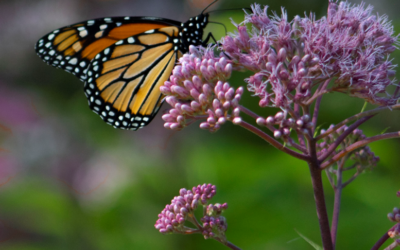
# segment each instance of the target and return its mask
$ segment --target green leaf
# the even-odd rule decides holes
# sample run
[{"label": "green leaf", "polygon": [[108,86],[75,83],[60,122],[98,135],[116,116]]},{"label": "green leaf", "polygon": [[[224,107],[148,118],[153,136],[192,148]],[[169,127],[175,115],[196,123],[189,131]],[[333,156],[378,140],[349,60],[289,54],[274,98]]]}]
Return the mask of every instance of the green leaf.
[{"label": "green leaf", "polygon": [[320,124],[320,125],[316,127],[314,134],[314,137],[316,137],[319,132],[320,131],[322,127],[325,123],[324,123]]},{"label": "green leaf", "polygon": [[384,129],[380,134],[382,134],[386,133],[386,131],[391,127],[388,127]]},{"label": "green leaf", "polygon": [[300,232],[295,229],[295,230],[300,237],[301,237],[311,245],[314,249],[319,250],[323,250],[323,248],[324,247],[320,246],[306,237],[307,236],[302,235]]},{"label": "green leaf", "polygon": [[366,102],[364,102],[364,104],[362,108],[360,113],[364,112],[366,108],[368,103]]}]

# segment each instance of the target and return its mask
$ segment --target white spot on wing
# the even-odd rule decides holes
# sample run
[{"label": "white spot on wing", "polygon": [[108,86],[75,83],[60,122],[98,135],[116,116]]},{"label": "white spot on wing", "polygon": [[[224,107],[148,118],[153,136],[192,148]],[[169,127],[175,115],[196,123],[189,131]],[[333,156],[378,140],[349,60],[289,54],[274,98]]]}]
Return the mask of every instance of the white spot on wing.
[{"label": "white spot on wing", "polygon": [[76,65],[78,61],[77,58],[74,58],[70,60],[69,63],[69,64]]},{"label": "white spot on wing", "polygon": [[81,31],[80,31],[79,35],[81,36],[79,37],[83,37],[82,38],[87,36],[88,34],[87,30],[83,30]]}]

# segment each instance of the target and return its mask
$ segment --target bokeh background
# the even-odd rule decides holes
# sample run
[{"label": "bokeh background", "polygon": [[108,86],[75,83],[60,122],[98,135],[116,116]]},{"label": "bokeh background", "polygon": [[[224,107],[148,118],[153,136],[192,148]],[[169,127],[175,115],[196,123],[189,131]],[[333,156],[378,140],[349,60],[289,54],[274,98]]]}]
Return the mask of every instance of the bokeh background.
[{"label": "bokeh background", "polygon": [[[225,212],[228,222],[227,238],[244,249],[313,249],[298,235],[297,231],[320,244],[320,238],[309,172],[305,164],[282,153],[247,131],[228,123],[216,133],[200,130],[197,123],[179,132],[165,130],[159,114],[148,127],[136,132],[117,130],[106,124],[88,108],[81,82],[72,75],[48,66],[37,57],[33,48],[39,38],[54,29],[83,20],[111,16],[158,16],[183,21],[198,14],[211,1],[201,0],[0,0],[0,249],[14,250],[55,249],[115,250],[122,249],[228,249],[213,240],[204,240],[201,235],[162,235],[153,227],[158,214],[182,187],[190,188],[201,183],[214,183],[218,191],[213,202],[227,202],[230,208]],[[371,148],[382,159],[375,169],[362,175],[343,191],[342,212],[340,219],[337,249],[369,249],[392,225],[385,216],[395,206],[399,206],[400,200],[395,195],[400,188],[400,140],[389,140],[372,144]],[[332,94],[323,100],[319,124],[326,127],[360,111],[363,105],[363,101],[340,94]],[[280,6],[285,6],[290,17],[312,11],[319,17],[325,15],[328,1],[314,0],[259,1],[280,14]],[[400,112],[385,112],[361,127],[369,137],[385,130],[392,131],[400,130]],[[400,31],[399,0],[370,1],[379,14],[387,14],[395,26],[396,33]],[[241,10],[212,13],[210,20],[224,22],[230,32],[235,28],[230,23],[229,16],[239,23],[244,19]],[[252,1],[240,0],[220,0],[211,9],[220,9],[248,7]],[[247,95],[243,104],[266,116],[276,111],[257,109],[257,100]],[[327,204],[332,214],[333,192],[325,178]],[[210,24],[208,29],[219,39],[224,33],[223,26]],[[242,85],[245,74],[234,74],[232,84],[236,86]],[[395,53],[395,63],[400,61],[399,53]]]}]

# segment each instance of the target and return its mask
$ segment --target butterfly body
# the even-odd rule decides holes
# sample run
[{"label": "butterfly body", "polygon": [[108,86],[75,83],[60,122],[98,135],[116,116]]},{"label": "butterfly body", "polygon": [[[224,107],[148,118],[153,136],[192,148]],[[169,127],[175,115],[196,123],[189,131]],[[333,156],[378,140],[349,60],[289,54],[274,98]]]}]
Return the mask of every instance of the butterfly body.
[{"label": "butterfly body", "polygon": [[163,97],[159,88],[169,77],[176,62],[183,53],[187,52],[190,45],[206,45],[210,35],[203,41],[203,30],[208,22],[208,15],[203,13],[183,23],[168,19],[152,17],[117,17],[94,19],[71,25],[55,30],[41,38],[37,43],[35,49],[37,53],[44,61],[50,65],[64,70],[75,75],[84,82],[84,91],[91,109],[96,113],[107,123],[117,128],[136,130],[148,124],[155,116],[163,102]]}]

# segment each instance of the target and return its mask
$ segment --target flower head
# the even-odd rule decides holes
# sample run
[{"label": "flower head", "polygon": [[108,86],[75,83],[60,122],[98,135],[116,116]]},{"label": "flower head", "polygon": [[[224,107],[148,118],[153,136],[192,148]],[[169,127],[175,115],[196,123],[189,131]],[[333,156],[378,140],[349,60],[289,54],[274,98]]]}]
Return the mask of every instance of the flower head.
[{"label": "flower head", "polygon": [[[191,46],[189,53],[181,57],[170,78],[160,89],[167,96],[166,100],[173,108],[163,116],[166,128],[179,130],[197,120],[204,120],[199,127],[216,132],[227,120],[237,124],[241,123],[239,101],[244,91],[243,87],[234,88],[227,82],[233,70],[248,70],[254,73],[244,80],[248,91],[259,98],[259,106],[280,108],[285,114],[284,120],[290,118],[296,121],[304,118],[300,115],[293,115],[294,106],[308,107],[319,97],[326,93],[339,92],[363,99],[371,103],[381,105],[394,105],[398,97],[387,93],[388,86],[395,84],[394,69],[390,56],[398,44],[398,36],[394,36],[393,28],[386,16],[377,16],[372,13],[373,7],[362,4],[358,5],[330,0],[327,16],[317,19],[314,14],[303,17],[297,16],[290,21],[284,8],[280,16],[275,13],[271,16],[267,15],[268,7],[261,8],[258,4],[253,4],[251,13],[246,13],[244,21],[240,24],[236,24],[237,32],[224,37],[218,44],[218,48],[223,52],[217,57],[213,51],[217,46],[205,48]],[[285,124],[280,125],[279,131],[274,132],[275,137],[287,138],[292,126],[289,120],[289,125]],[[306,123],[297,130],[304,133],[312,125]]]},{"label": "flower head", "polygon": [[[206,239],[209,238],[214,238],[220,241],[225,241],[225,232],[227,228],[226,219],[221,216],[222,211],[227,210],[227,204],[208,204],[208,203],[216,193],[216,186],[209,184],[203,184],[192,188],[192,190],[187,190],[183,188],[180,191],[180,195],[173,198],[170,205],[169,203],[158,216],[159,218],[154,226],[159,232],[164,234],[171,233],[202,233]],[[201,219],[204,225],[200,225],[193,212],[200,206],[205,207],[203,216]],[[186,222],[190,222],[198,228],[190,228],[184,224]]]},{"label": "flower head", "polygon": [[[362,98],[369,102],[382,105],[394,104],[395,98],[384,95],[388,86],[394,84],[394,67],[388,55],[396,49],[398,36],[393,36],[393,28],[385,16],[379,16],[373,15],[371,6],[366,7],[362,4],[353,6],[346,2],[340,2],[330,1],[327,16],[317,20],[313,14],[308,17],[301,18],[297,16],[291,21],[287,21],[287,13],[283,10],[281,16],[275,15],[270,18],[267,14],[267,6],[263,10],[258,4],[252,5],[252,13],[246,15],[243,25],[237,25],[238,33],[225,37],[221,43],[224,51],[233,61],[234,68],[240,66],[252,71],[254,75],[246,79],[248,90],[260,98],[260,106],[271,106],[285,109],[289,107],[291,103],[306,103],[312,96],[315,87],[330,79],[332,85],[321,91],[329,92],[333,91],[347,93],[352,96]],[[249,30],[244,24],[252,24],[253,28]]]},{"label": "flower head", "polygon": [[211,48],[198,48],[190,46],[190,53],[185,55],[179,59],[180,65],[175,67],[169,81],[166,81],[164,85],[160,88],[162,93],[167,95],[166,100],[173,108],[166,114],[162,116],[165,122],[165,127],[172,129],[181,129],[191,122],[205,117],[206,121],[200,124],[200,128],[216,131],[224,123],[239,113],[238,104],[244,89],[241,87],[235,90],[226,80],[230,77],[232,70],[232,66],[224,56],[219,57],[215,57]]}]

